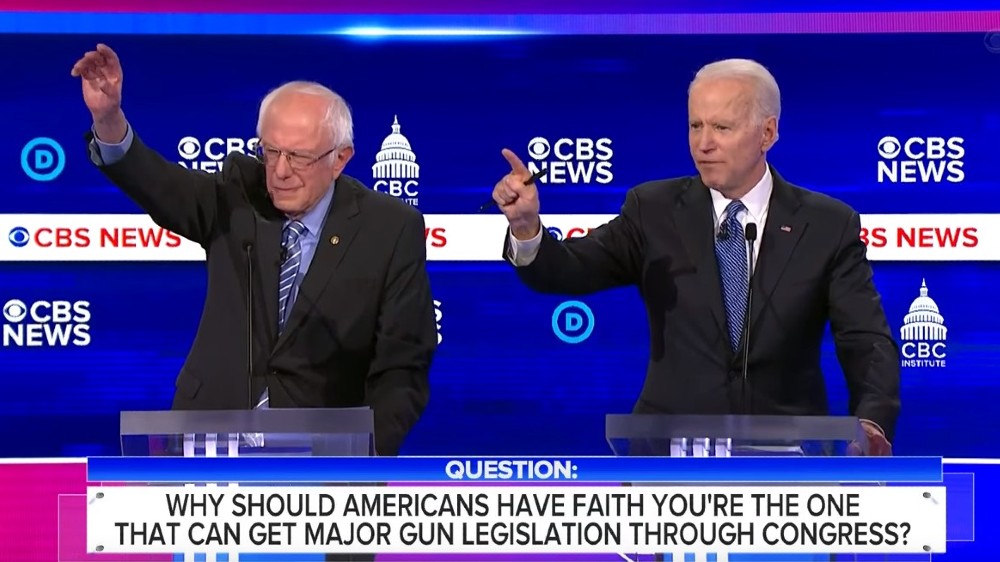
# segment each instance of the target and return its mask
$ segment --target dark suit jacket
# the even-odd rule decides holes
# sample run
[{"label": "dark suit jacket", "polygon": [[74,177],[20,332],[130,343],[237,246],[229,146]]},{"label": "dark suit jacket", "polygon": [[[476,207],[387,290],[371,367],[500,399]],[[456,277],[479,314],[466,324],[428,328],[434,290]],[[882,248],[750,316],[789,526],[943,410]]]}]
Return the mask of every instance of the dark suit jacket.
[{"label": "dark suit jacket", "polygon": [[[828,410],[824,379],[820,369],[820,348],[825,326],[829,322],[849,391],[849,412],[879,424],[891,440],[899,408],[899,350],[891,334],[860,235],[860,215],[838,200],[788,184],[772,169],[773,191],[754,276],[747,392],[755,414],[826,415]],[[698,176],[647,182],[629,190],[619,216],[586,236],[559,242],[545,232],[535,262],[515,270],[526,285],[539,292],[582,295],[617,286],[637,284],[646,305],[650,330],[651,350],[645,383],[635,408],[636,413],[701,414],[742,414],[742,347],[734,353],[728,341],[719,272],[714,251],[714,222],[711,195]],[[503,253],[508,256],[509,239]]]},{"label": "dark suit jacket", "polygon": [[[141,142],[137,135],[122,161],[99,168],[161,226],[202,245],[207,251],[208,288],[202,318],[191,350],[176,381],[174,409],[247,409],[268,386],[271,407],[345,407],[370,406],[374,409],[376,451],[381,455],[395,455],[429,399],[429,370],[437,342],[433,303],[427,271],[423,217],[417,210],[391,197],[367,189],[355,179],[342,175],[336,182],[332,206],[283,334],[277,335],[278,288],[281,234],[284,218],[270,203],[266,193],[264,167],[255,159],[238,153],[230,154],[217,174],[187,170],[167,160]],[[247,362],[247,288],[246,258],[242,243],[231,230],[231,219],[236,209],[252,209],[256,225],[253,319],[254,373],[252,388],[248,389]]]}]

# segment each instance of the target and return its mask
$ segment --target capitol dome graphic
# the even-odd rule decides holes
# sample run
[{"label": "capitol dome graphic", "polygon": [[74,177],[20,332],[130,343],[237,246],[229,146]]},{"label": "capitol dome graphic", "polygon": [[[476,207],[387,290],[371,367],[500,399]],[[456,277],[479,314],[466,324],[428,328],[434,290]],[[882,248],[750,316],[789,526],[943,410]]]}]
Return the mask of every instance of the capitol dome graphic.
[{"label": "capitol dome graphic", "polygon": [[374,179],[419,179],[419,166],[416,161],[416,157],[407,138],[401,134],[401,127],[398,121],[398,117],[394,116],[392,131],[382,142],[381,149],[376,156],[376,162],[372,167]]},{"label": "capitol dome graphic", "polygon": [[945,341],[947,337],[947,329],[944,323],[944,319],[940,312],[937,304],[928,294],[927,282],[923,279],[919,295],[910,305],[909,312],[904,318],[903,325],[901,329],[901,339],[905,341]]}]

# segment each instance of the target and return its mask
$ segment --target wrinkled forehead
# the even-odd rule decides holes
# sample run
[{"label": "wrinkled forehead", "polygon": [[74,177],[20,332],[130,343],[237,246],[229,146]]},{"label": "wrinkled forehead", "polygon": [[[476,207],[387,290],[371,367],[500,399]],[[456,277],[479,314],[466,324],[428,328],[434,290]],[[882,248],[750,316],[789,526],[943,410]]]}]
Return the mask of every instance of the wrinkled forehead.
[{"label": "wrinkled forehead", "polygon": [[329,143],[329,134],[324,125],[325,107],[304,100],[298,103],[291,103],[287,100],[279,98],[270,106],[266,110],[262,116],[261,123],[261,142],[286,149],[315,149]]},{"label": "wrinkled forehead", "polygon": [[695,84],[692,88],[688,101],[689,114],[691,118],[702,119],[723,118],[734,119],[749,117],[754,101],[752,86],[744,80],[730,79],[710,79]]}]

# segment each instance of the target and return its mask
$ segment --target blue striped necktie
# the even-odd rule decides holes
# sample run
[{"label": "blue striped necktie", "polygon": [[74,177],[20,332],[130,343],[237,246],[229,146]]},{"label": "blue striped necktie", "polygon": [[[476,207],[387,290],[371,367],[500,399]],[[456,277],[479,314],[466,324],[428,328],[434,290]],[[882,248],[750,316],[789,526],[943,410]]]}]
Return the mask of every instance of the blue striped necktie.
[{"label": "blue striped necktie", "polygon": [[744,326],[749,283],[747,248],[739,215],[747,209],[741,201],[735,199],[726,207],[726,217],[720,228],[720,235],[716,237],[715,249],[723,291],[723,297],[726,313],[729,339],[733,350],[738,350]]},{"label": "blue striped necktie", "polygon": [[[283,233],[282,248],[284,257],[279,274],[278,317],[278,333],[282,333],[288,318],[288,314],[292,307],[295,297],[293,289],[296,277],[300,268],[302,253],[300,238],[307,230],[302,222],[296,220],[288,223],[285,227]],[[266,387],[256,407],[257,408],[267,408],[269,401],[269,393]]]},{"label": "blue striped necktie", "polygon": [[288,223],[284,228],[282,245],[284,258],[279,277],[279,300],[278,333],[282,332],[288,318],[288,314],[294,301],[293,286],[301,264],[302,250],[299,237],[307,230],[303,223],[296,220]]}]

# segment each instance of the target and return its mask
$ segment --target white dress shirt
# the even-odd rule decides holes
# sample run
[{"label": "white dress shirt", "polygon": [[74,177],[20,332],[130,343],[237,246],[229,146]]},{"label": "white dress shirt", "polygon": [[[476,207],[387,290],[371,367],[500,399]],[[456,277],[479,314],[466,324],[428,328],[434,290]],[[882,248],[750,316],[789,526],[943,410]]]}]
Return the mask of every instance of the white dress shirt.
[{"label": "white dress shirt", "polygon": [[[760,252],[761,242],[766,221],[773,187],[773,181],[769,168],[765,166],[765,171],[763,176],[753,188],[740,200],[746,208],[739,220],[745,232],[746,225],[750,223],[757,223],[757,236],[754,242],[754,269]],[[714,189],[709,189],[712,198],[714,213],[714,225],[716,236],[726,217],[725,209],[732,202],[720,192]],[[743,238],[742,231],[736,235]]]}]

